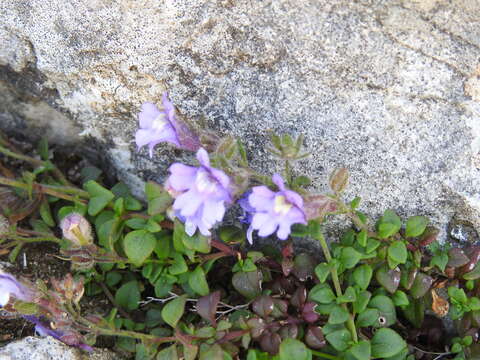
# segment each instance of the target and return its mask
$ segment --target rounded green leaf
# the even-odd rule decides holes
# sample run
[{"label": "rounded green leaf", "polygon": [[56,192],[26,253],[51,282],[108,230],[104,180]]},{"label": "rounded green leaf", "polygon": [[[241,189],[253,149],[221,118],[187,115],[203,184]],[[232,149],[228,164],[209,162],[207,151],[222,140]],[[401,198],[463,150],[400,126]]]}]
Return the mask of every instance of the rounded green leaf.
[{"label": "rounded green leaf", "polygon": [[344,307],[340,306],[335,306],[331,312],[328,321],[328,323],[335,325],[336,324],[341,324],[348,320],[349,316],[350,316],[349,313]]},{"label": "rounded green leaf", "polygon": [[414,217],[410,217],[407,221],[405,235],[408,237],[416,237],[421,235],[425,230],[427,226],[429,221],[427,217],[421,216],[412,216]]},{"label": "rounded green leaf", "polygon": [[335,300],[336,297],[330,286],[327,284],[316,284],[310,291],[308,296],[309,300],[322,304],[328,304]]},{"label": "rounded green leaf", "polygon": [[366,327],[375,325],[377,323],[380,316],[378,309],[374,309],[368,308],[366,310],[359,314],[357,318],[356,323],[358,327]]},{"label": "rounded green leaf", "polygon": [[167,303],[163,308],[161,313],[163,320],[173,328],[175,328],[178,322],[181,318],[183,316],[186,302],[186,294],[176,298]]},{"label": "rounded green leaf", "polygon": [[410,290],[410,294],[411,294],[413,298],[417,299],[423,297],[430,289],[433,283],[433,278],[428,275],[424,273],[418,273],[416,276],[414,281]]},{"label": "rounded green leaf", "polygon": [[354,345],[350,348],[348,352],[356,359],[359,360],[370,360],[371,350],[371,345],[369,341],[367,341],[363,340]]},{"label": "rounded green leaf", "polygon": [[[385,326],[390,326],[394,324],[397,319],[396,315],[395,306],[392,300],[388,297],[384,295],[377,295],[370,300],[368,307],[373,308],[378,310],[380,315],[379,320],[375,325],[380,327]],[[382,319],[383,317],[383,321],[379,321]]]},{"label": "rounded green leaf", "polygon": [[400,264],[404,264],[406,262],[408,254],[407,249],[405,245],[402,241],[396,241],[392,242],[388,249],[388,256],[395,262]]},{"label": "rounded green leaf", "polygon": [[351,335],[349,331],[345,329],[341,329],[329,333],[326,336],[326,338],[329,343],[333,347],[338,351],[345,351],[348,347],[351,340]]},{"label": "rounded green leaf", "polygon": [[371,341],[371,352],[372,358],[386,358],[391,357],[401,352],[401,351],[408,346],[401,336],[393,330],[388,328],[381,328],[376,332]]},{"label": "rounded green leaf", "polygon": [[398,268],[394,269],[390,269],[386,264],[377,269],[375,276],[377,281],[381,285],[389,292],[393,294],[397,289],[399,285],[401,277],[401,273]]},{"label": "rounded green leaf", "polygon": [[197,266],[197,267],[190,275],[188,279],[188,283],[191,288],[198,294],[201,296],[205,296],[209,294],[209,288],[203,268],[201,266]]},{"label": "rounded green leaf", "polygon": [[152,234],[145,230],[137,230],[129,233],[125,236],[124,241],[124,249],[126,254],[129,259],[134,265],[138,266],[142,265],[145,260],[150,256],[154,249],[156,244],[156,239]]},{"label": "rounded green leaf", "polygon": [[355,269],[353,273],[353,278],[356,284],[363,290],[367,289],[368,286],[371,280],[373,271],[372,270],[371,266],[367,264],[363,264]]},{"label": "rounded green leaf", "polygon": [[346,247],[342,249],[340,260],[340,261],[346,269],[350,269],[354,267],[360,260],[362,258],[362,254],[356,250],[352,247]]},{"label": "rounded green leaf", "polygon": [[115,300],[116,304],[127,310],[134,310],[138,308],[140,299],[140,293],[137,281],[134,280],[129,282],[122,285],[117,291],[115,295]]},{"label": "rounded green leaf", "polygon": [[312,357],[311,351],[301,342],[297,340],[291,338],[287,338],[280,344],[279,353],[280,360],[293,360],[291,359],[300,360],[310,360]]}]

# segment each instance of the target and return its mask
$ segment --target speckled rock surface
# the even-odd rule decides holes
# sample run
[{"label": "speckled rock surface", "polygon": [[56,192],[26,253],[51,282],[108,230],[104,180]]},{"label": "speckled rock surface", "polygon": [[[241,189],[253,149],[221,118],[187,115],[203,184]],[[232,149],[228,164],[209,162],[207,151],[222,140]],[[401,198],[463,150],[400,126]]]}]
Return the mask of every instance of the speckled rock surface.
[{"label": "speckled rock surface", "polygon": [[25,124],[32,127],[47,127],[51,135],[66,142],[89,136],[97,140],[124,180],[140,189],[142,179],[163,179],[166,166],[177,153],[160,146],[153,161],[143,152],[137,154],[132,143],[138,109],[143,101],[159,101],[162,92],[167,89],[180,110],[195,121],[203,119],[209,128],[242,137],[254,156],[253,165],[267,172],[275,171],[270,157],[263,149],[267,130],[306,135],[305,145],[313,152],[312,157],[297,165],[296,170],[312,176],[317,190],[324,190],[328,173],[335,167],[347,166],[353,175],[347,196],[360,195],[365,200],[361,208],[374,216],[386,208],[394,208],[404,215],[423,214],[430,216],[439,224],[446,224],[453,216],[480,226],[480,2],[469,0],[387,0],[216,0],[153,1],[123,0],[8,0],[0,2],[0,90],[4,95],[0,100],[1,127],[18,131]]},{"label": "speckled rock surface", "polygon": [[92,354],[88,354],[77,349],[68,346],[50,337],[43,338],[35,337],[26,337],[26,338],[13,342],[0,349],[0,360],[115,360],[120,359],[116,354],[103,350],[96,350]]}]

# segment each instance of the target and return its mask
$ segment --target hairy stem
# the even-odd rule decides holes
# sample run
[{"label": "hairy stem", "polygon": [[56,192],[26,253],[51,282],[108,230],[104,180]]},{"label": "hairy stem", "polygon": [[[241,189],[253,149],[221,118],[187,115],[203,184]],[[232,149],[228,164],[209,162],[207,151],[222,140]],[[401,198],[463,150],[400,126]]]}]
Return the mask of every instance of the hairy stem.
[{"label": "hairy stem", "polygon": [[[340,282],[338,275],[337,269],[335,267],[331,267],[330,271],[337,296],[338,297],[343,295]],[[328,245],[322,233],[319,233],[317,238],[320,243],[323,252],[327,262],[330,262],[332,258]],[[358,342],[358,339],[355,325],[353,315],[349,312],[349,318],[347,321],[347,326],[352,336],[353,342]],[[346,304],[341,305],[348,311],[349,311]]]}]

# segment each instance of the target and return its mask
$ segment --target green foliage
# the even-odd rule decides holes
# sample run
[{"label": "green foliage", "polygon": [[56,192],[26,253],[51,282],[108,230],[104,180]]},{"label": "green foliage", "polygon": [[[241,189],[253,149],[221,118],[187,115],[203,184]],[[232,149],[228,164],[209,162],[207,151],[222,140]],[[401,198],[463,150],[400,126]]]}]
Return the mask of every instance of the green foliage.
[{"label": "green foliage", "polygon": [[[34,213],[20,224],[30,224],[33,231],[59,244],[62,258],[70,261],[75,275],[84,277],[86,297],[105,293],[112,304],[112,311],[106,317],[91,317],[92,339],[98,334],[117,335],[116,348],[135,354],[135,359],[187,359],[308,360],[313,358],[355,360],[379,359],[410,360],[414,355],[408,353],[418,342],[409,337],[409,347],[403,338],[415,327],[420,339],[428,326],[426,313],[429,308],[440,318],[443,301],[450,305],[449,316],[456,321],[461,336],[446,344],[457,359],[469,358],[477,346],[469,334],[480,329],[480,300],[477,293],[480,271],[474,252],[439,244],[436,240],[437,231],[425,216],[413,216],[403,221],[393,210],[388,210],[374,223],[358,210],[360,197],[345,203],[342,198],[349,180],[349,172],[344,168],[335,170],[329,179],[331,194],[307,194],[310,179],[294,172],[291,162],[309,155],[301,150],[303,139],[273,134],[271,151],[285,162],[285,179],[288,186],[303,195],[306,208],[313,203],[315,208],[307,225],[295,224],[292,235],[317,240],[323,254],[322,260],[314,253],[298,252],[297,244],[286,241],[276,247],[251,250],[246,245],[246,226],[221,224],[209,237],[199,233],[189,236],[182,221],[166,216],[174,200],[161,184],[150,182],[145,183],[146,203],[134,198],[127,187],[121,182],[109,189],[102,181],[101,171],[96,168],[83,169],[84,190],[74,187],[55,175],[51,152],[45,140],[37,146],[42,165],[21,175],[22,186],[18,192],[31,199],[42,189],[53,186],[64,195],[42,194]],[[219,141],[212,163],[228,172],[238,189],[235,199],[257,180],[274,189],[270,180],[248,168],[245,149],[235,138],[227,137]],[[81,214],[92,224],[95,236],[94,245],[76,247],[55,237],[55,228],[61,220],[73,212]],[[325,239],[322,231],[323,223],[338,212],[353,220],[353,226],[338,239]],[[13,236],[5,248],[11,260],[28,247],[28,241],[16,241]],[[15,301],[14,308],[22,314],[38,314],[38,304]],[[75,311],[72,317],[83,316],[73,303],[64,302],[66,311]],[[437,288],[439,283],[446,286],[448,297]],[[41,180],[44,188],[34,185]],[[443,349],[434,348],[427,351],[437,352]],[[88,332],[83,324],[82,334]],[[14,235],[20,237],[13,226]]]}]

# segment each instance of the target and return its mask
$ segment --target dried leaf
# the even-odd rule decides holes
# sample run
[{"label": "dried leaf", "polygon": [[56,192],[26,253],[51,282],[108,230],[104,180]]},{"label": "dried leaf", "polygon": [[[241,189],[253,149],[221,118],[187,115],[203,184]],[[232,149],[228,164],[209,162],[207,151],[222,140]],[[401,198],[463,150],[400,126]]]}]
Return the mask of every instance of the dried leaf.
[{"label": "dried leaf", "polygon": [[307,220],[318,219],[323,219],[328,213],[332,213],[337,211],[337,204],[335,200],[327,196],[323,195],[311,195],[305,198],[304,205],[304,211],[306,215]]},{"label": "dried leaf", "polygon": [[439,317],[443,317],[447,315],[449,310],[449,305],[448,301],[439,296],[434,289],[431,290],[432,298],[432,309]]},{"label": "dried leaf", "polygon": [[347,187],[349,178],[349,173],[347,169],[345,168],[342,168],[334,170],[330,176],[330,187],[335,193],[339,193],[343,191]]}]

